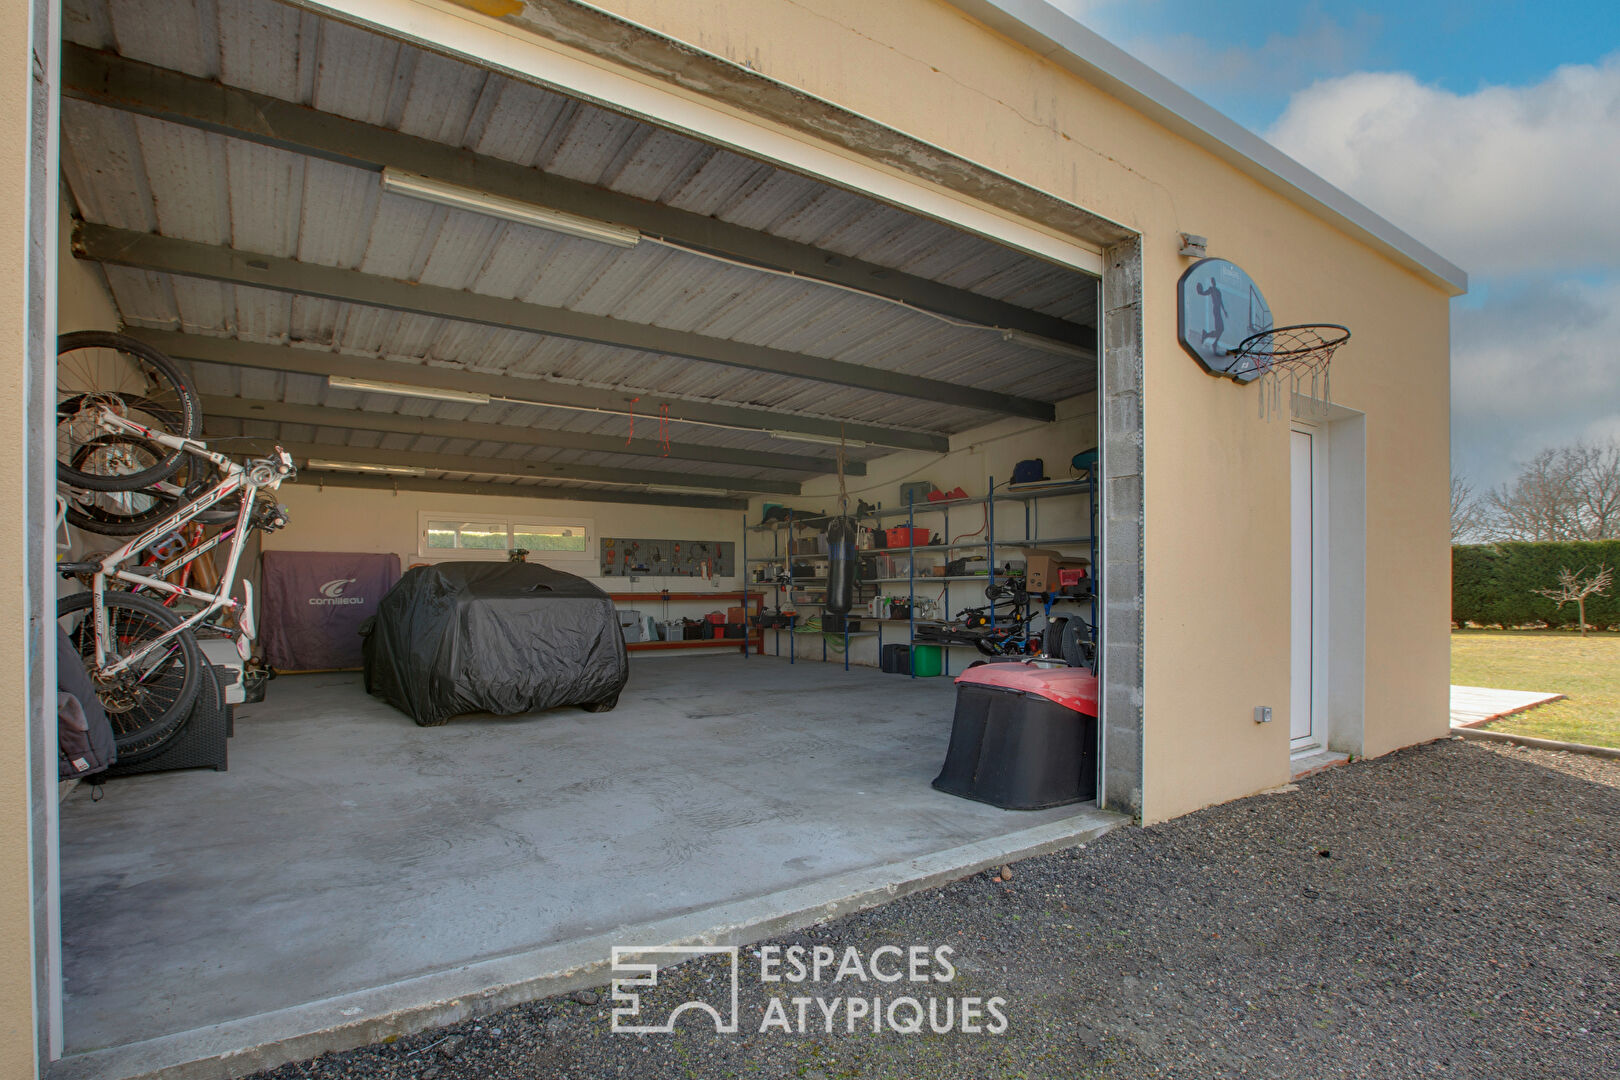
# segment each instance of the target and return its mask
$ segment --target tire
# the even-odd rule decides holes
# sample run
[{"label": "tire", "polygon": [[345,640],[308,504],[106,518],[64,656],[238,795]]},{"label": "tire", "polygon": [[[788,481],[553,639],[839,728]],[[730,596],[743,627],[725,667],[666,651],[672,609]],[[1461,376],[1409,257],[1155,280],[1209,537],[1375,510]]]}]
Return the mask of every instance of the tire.
[{"label": "tire", "polygon": [[[120,760],[150,753],[176,733],[188,718],[201,688],[201,675],[205,661],[194,637],[189,631],[180,634],[167,654],[154,663],[150,661],[139,685],[132,679],[115,686],[98,685],[97,694],[111,721]],[[114,639],[132,646],[121,651],[132,653],[139,644],[181,624],[180,616],[146,597],[115,589],[104,595]],[[86,591],[58,599],[58,620],[81,614],[85,616],[68,633],[93,676],[94,639],[89,624],[92,596]]]},{"label": "tire", "polygon": [[[185,452],[126,438],[125,443],[142,449],[143,466],[116,472],[111,464],[100,471],[74,464],[81,449],[107,433],[87,426],[82,414],[102,400],[114,405],[136,422],[178,438],[196,439],[202,427],[201,403],[187,373],[172,359],[139,341],[111,332],[85,331],[61,335],[58,340],[57,395],[58,479],[71,486],[94,491],[135,491],[154,485],[175,473]],[[95,358],[89,350],[111,350],[119,359]]]},{"label": "tire", "polygon": [[613,710],[618,705],[619,695],[615,694],[610,698],[595,702],[586,703],[582,706],[587,712],[598,713],[605,712]]},{"label": "tire", "polygon": [[[139,490],[91,493],[94,497],[88,501],[70,500],[66,513],[67,522],[82,530],[108,536],[131,536],[138,535],[211,489],[212,477],[206,473],[187,483],[178,494],[153,487]],[[204,525],[232,524],[236,519],[241,495],[226,499],[192,519]],[[96,452],[99,446],[114,442],[133,443],[124,437],[108,435],[96,440],[96,445],[82,445],[76,456],[76,463]]]}]

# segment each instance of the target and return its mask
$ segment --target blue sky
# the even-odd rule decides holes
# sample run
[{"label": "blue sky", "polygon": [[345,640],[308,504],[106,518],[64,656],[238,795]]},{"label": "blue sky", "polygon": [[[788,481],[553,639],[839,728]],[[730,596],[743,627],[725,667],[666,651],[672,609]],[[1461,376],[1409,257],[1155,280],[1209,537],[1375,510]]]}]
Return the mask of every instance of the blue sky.
[{"label": "blue sky", "polygon": [[1620,117],[1620,1],[1559,0],[1540,4],[1453,0],[1370,0],[1358,3],[1287,3],[1280,0],[1050,0],[1084,23],[1272,142],[1469,271],[1472,291],[1453,305],[1453,466],[1480,489],[1505,482],[1537,449],[1574,440],[1620,438]]}]

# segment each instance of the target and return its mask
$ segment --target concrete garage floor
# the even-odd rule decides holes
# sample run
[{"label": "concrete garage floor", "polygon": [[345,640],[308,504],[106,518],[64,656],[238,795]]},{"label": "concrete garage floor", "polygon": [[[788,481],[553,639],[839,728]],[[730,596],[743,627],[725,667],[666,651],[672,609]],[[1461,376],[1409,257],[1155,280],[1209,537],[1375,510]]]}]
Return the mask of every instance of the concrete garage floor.
[{"label": "concrete garage floor", "polygon": [[67,1058],[63,1075],[133,1076],[149,1068],[234,1054],[231,1072],[378,1038],[536,995],[596,982],[612,944],[750,940],[960,875],[1002,858],[1056,848],[1098,834],[1122,820],[1090,805],[1014,813],[944,795],[928,786],[945,753],[954,694],[949,679],[918,680],[763,657],[635,657],[630,685],[612,714],[566,708],[519,718],[472,717],[427,729],[363,692],[358,674],[307,675],[277,679],[265,703],[239,709],[229,772],[176,773],[112,781],[99,803],[81,788],[62,807],[62,888]]}]

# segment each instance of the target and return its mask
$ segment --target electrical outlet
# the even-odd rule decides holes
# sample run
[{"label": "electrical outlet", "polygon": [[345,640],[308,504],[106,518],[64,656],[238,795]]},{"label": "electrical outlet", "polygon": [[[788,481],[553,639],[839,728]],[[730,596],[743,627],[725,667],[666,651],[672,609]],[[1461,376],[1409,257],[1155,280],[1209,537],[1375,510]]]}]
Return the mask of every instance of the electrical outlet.
[{"label": "electrical outlet", "polygon": [[1256,723],[1261,724],[1272,722],[1272,708],[1269,706],[1261,705],[1254,708],[1254,719]]}]

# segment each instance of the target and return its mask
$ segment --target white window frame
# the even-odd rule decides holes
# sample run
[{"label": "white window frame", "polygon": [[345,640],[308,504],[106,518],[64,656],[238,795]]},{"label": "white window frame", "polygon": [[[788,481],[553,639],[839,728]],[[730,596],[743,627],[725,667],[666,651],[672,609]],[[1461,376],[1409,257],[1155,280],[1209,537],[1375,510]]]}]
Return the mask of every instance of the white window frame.
[{"label": "white window frame", "polygon": [[[529,560],[577,573],[595,573],[601,563],[595,546],[596,534],[594,519],[582,516],[574,517],[464,513],[446,510],[420,510],[418,514],[418,524],[416,549],[418,559],[424,561],[472,560],[505,561],[515,532],[526,526],[550,526],[557,525],[583,527],[585,534],[585,546],[582,552],[547,551],[530,553]],[[451,521],[505,526],[509,546],[504,549],[444,548],[429,547],[426,539],[431,521]]]}]

